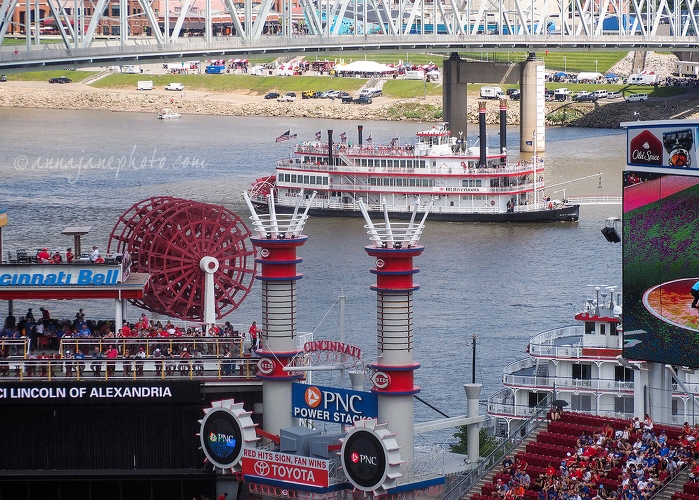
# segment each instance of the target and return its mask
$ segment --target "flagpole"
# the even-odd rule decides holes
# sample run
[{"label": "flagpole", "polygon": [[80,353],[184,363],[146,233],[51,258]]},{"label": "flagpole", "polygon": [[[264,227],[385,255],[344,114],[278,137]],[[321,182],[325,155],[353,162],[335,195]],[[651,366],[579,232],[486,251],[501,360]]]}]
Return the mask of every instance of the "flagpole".
[{"label": "flagpole", "polygon": [[536,176],[537,178],[537,145],[536,128],[533,132],[533,157],[534,165],[533,176],[534,198],[534,209],[536,209],[537,199]]}]

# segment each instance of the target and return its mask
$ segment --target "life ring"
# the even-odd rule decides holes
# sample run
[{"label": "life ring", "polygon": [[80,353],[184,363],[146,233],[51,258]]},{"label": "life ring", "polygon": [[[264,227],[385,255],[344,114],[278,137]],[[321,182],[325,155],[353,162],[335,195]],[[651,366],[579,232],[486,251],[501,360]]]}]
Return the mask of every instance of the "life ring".
[{"label": "life ring", "polygon": [[491,206],[495,206],[495,201],[493,200],[491,200]]},{"label": "life ring", "polygon": [[467,166],[466,162],[464,161],[462,161],[461,164],[462,168],[466,168]]}]

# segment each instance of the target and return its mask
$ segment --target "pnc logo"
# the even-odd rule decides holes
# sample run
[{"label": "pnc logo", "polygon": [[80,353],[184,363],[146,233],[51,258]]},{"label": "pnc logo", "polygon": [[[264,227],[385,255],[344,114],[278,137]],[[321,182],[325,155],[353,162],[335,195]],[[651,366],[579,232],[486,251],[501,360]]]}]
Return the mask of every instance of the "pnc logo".
[{"label": "pnc logo", "polygon": [[272,360],[265,358],[263,358],[258,361],[257,365],[259,372],[265,375],[269,375],[273,373],[275,366]]},{"label": "pnc logo", "polygon": [[305,401],[307,405],[311,408],[315,408],[319,406],[322,400],[322,396],[321,392],[318,388],[314,387],[309,387],[305,392]]},{"label": "pnc logo", "polygon": [[356,464],[357,463],[359,462],[360,458],[359,454],[356,452],[352,452],[350,458],[352,462]]}]

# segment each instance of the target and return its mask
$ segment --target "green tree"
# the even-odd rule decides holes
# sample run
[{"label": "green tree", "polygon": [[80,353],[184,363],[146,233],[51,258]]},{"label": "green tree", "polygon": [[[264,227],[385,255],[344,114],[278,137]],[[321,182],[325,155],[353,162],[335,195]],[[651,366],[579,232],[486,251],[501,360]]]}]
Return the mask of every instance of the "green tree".
[{"label": "green tree", "polygon": [[[480,456],[488,456],[499,444],[497,438],[487,433],[487,428],[483,427],[479,429]],[[459,427],[457,432],[454,434],[454,438],[458,438],[459,442],[451,446],[451,452],[467,455],[467,426],[464,425]]]}]

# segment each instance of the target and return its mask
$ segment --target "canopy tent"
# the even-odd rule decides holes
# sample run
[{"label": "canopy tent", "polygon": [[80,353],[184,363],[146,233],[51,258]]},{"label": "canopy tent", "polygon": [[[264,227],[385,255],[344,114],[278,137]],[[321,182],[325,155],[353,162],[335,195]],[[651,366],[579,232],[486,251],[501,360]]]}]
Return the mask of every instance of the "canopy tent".
[{"label": "canopy tent", "polygon": [[611,74],[611,73],[606,75],[606,79],[618,79],[618,76],[615,74]]},{"label": "canopy tent", "polygon": [[566,77],[568,76],[567,73],[563,72],[558,72],[553,75],[555,77]]},{"label": "canopy tent", "polygon": [[368,61],[358,60],[345,65],[337,65],[333,68],[339,72],[375,73],[386,73],[395,71],[392,67],[372,61]]}]

